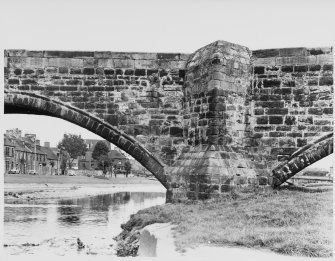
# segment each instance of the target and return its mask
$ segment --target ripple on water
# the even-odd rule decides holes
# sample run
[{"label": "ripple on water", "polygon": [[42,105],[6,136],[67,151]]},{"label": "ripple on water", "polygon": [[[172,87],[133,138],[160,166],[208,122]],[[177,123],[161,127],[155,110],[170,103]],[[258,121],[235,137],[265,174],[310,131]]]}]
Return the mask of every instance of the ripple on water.
[{"label": "ripple on water", "polygon": [[[118,193],[72,199],[43,201],[13,203],[5,204],[4,233],[5,234],[4,241],[8,246],[4,248],[5,253],[13,255],[32,254],[77,255],[114,255],[115,251],[113,247],[115,244],[113,237],[121,232],[120,225],[128,220],[130,215],[144,208],[165,203],[165,193],[160,193],[122,192]],[[78,236],[85,245],[85,248],[78,250],[77,245],[77,240]]]}]

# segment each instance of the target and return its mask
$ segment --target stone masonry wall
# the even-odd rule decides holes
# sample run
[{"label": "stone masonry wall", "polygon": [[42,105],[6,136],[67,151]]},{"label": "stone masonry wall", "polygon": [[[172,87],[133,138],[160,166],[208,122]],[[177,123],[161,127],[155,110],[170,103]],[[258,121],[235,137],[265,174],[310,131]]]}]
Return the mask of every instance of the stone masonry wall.
[{"label": "stone masonry wall", "polygon": [[81,52],[7,50],[5,54],[5,88],[11,90],[20,90],[39,94],[47,97],[51,97],[92,114],[104,120],[129,135],[134,137],[145,147],[167,165],[171,165],[181,150],[184,143],[183,132],[182,100],[183,96],[182,88],[184,80],[186,60],[188,56],[184,54],[146,53]]},{"label": "stone masonry wall", "polygon": [[333,131],[333,48],[288,48],[286,49],[274,49],[253,51],[253,79],[251,121],[253,136],[253,146],[257,146],[270,155],[275,156],[278,161],[283,161],[290,155],[299,148],[313,142],[317,136],[321,136]]},{"label": "stone masonry wall", "polygon": [[110,124],[101,132],[108,138],[111,133],[120,140],[120,147],[136,146],[138,159],[141,151],[146,151],[146,160],[142,162],[148,169],[157,170],[156,175],[167,188],[169,198],[180,198],[203,199],[215,197],[235,187],[254,186],[268,186],[274,184],[272,170],[282,161],[284,165],[286,160],[298,149],[333,131],[333,48],[294,48],[261,50],[251,51],[246,47],[222,41],[217,41],[190,54],[91,52],[41,51],[13,50],[5,51],[5,108],[20,103],[21,108],[29,98],[36,108],[40,100],[46,107],[50,102],[45,97],[56,99],[61,112],[67,112],[64,117],[67,121],[73,112],[79,118],[82,113],[92,121]]}]

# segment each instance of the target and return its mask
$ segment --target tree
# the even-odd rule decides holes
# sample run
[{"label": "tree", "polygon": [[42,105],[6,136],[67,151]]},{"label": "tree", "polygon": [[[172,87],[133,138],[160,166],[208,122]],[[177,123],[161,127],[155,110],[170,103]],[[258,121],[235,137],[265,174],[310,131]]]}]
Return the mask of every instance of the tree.
[{"label": "tree", "polygon": [[106,174],[108,169],[109,169],[112,164],[112,162],[111,158],[107,155],[101,155],[98,159],[98,169],[103,170],[104,175]]},{"label": "tree", "polygon": [[104,141],[98,141],[94,147],[92,154],[92,158],[96,160],[99,160],[100,156],[103,155],[108,155],[109,151],[109,147],[107,145]]},{"label": "tree", "polygon": [[67,151],[63,150],[61,150],[60,153],[60,168],[62,171],[61,175],[65,175],[65,171],[67,167],[68,164],[66,163],[69,161],[70,157],[69,153]]},{"label": "tree", "polygon": [[103,173],[106,174],[107,170],[110,166],[112,163],[112,162],[108,155],[109,151],[109,147],[107,145],[104,141],[98,141],[94,147],[92,154],[92,158],[98,161],[98,169],[103,170]]},{"label": "tree", "polygon": [[58,145],[57,147],[61,150],[66,150],[64,151],[68,152],[69,156],[67,160],[69,167],[71,167],[74,160],[80,156],[84,156],[87,149],[86,150],[86,145],[84,141],[81,137],[80,135],[70,134],[64,134],[64,136],[62,140]]},{"label": "tree", "polygon": [[131,163],[128,161],[126,161],[125,164],[126,177],[128,177],[128,176],[131,172],[131,167],[132,169]]}]

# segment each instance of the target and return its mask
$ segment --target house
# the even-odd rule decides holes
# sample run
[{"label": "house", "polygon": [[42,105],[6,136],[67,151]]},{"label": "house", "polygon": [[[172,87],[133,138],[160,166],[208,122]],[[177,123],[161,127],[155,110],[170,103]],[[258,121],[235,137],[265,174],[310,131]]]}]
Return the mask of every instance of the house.
[{"label": "house", "polygon": [[125,162],[129,161],[127,157],[126,157],[120,152],[116,150],[111,150],[108,154],[109,158],[111,159],[114,171],[115,171],[118,173],[125,173]]},{"label": "house", "polygon": [[14,153],[15,145],[8,137],[4,136],[4,150],[5,168],[5,173],[7,174],[9,170],[14,169],[15,163]]},{"label": "house", "polygon": [[55,153],[53,149],[50,146],[50,142],[44,142],[44,146],[42,147],[41,148],[42,151],[46,153],[47,157],[46,174],[55,175],[59,174],[58,173],[58,159],[57,152]]},{"label": "house", "polygon": [[[104,140],[103,140],[84,139],[86,140],[84,140],[87,146],[87,150],[85,156],[83,156],[79,157],[78,164],[78,169],[83,170],[94,170],[98,168],[98,161],[94,160],[92,157],[92,155],[94,148],[98,141],[104,141],[108,147],[110,149],[111,149],[111,145],[108,141]],[[115,150],[111,150],[108,154],[112,161],[112,163],[114,170],[120,173],[124,173],[125,171],[125,162],[130,160],[128,160],[128,158],[119,151]]]},{"label": "house", "polygon": [[50,173],[48,162],[48,152],[40,145],[40,141],[36,139],[36,134],[26,134],[22,137],[22,131],[16,128],[15,129],[7,130],[4,136],[6,146],[5,147],[5,156],[6,154],[6,148],[13,148],[12,152],[7,152],[12,154],[12,161],[9,160],[10,157],[5,157],[6,165],[8,161],[8,169],[19,169],[21,174],[27,174],[30,172],[34,172],[41,175],[45,175]]},{"label": "house", "polygon": [[78,157],[78,169],[85,170],[95,170],[98,166],[98,162],[92,158],[92,154],[95,146],[99,141],[104,141],[110,150],[111,146],[110,143],[108,141],[104,140],[89,139],[85,139],[84,141],[86,145],[87,149],[85,156],[82,156]]}]

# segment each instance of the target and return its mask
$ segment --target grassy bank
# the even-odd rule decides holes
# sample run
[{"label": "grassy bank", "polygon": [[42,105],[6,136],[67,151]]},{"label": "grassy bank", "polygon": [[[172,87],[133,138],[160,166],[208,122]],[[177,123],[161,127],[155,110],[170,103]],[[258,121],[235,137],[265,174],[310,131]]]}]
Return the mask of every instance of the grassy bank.
[{"label": "grassy bank", "polygon": [[300,191],[282,190],[278,191],[269,190],[260,192],[248,191],[228,194],[220,200],[214,200],[206,202],[191,202],[158,206],[139,211],[123,226],[124,231],[119,238],[126,240],[127,230],[132,238],[139,229],[149,224],[169,222],[176,225],[174,233],[176,246],[179,251],[183,251],[187,248],[205,244],[220,246],[234,246],[267,249],[279,253],[297,256],[324,257],[332,256],[332,218],[333,214],[332,191],[312,193]]},{"label": "grassy bank", "polygon": [[153,178],[151,179],[143,177],[129,177],[127,178],[122,175],[117,177],[118,178],[113,177],[109,179],[101,179],[92,177],[82,176],[57,176],[37,175],[11,174],[9,175],[4,175],[4,183],[13,184],[13,183],[18,184],[27,184],[31,183],[38,184],[157,184],[159,181]]}]

